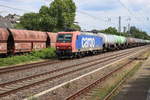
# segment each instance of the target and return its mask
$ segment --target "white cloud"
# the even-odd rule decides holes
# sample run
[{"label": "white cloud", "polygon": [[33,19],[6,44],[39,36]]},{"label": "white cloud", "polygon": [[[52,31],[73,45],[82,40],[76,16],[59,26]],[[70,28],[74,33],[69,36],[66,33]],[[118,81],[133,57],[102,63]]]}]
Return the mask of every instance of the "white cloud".
[{"label": "white cloud", "polygon": [[[38,11],[42,4],[43,6],[45,4],[43,0],[6,0],[4,1],[0,1],[0,5],[4,5],[5,6],[0,6],[0,11],[3,11],[3,15],[5,15],[9,13],[14,13],[22,15],[23,14],[29,12],[38,12]],[[6,6],[8,7],[3,7]]]},{"label": "white cloud", "polygon": [[[149,11],[150,5],[150,1],[146,0],[121,0],[121,2],[120,4],[118,1],[119,0],[89,0],[79,1],[74,0],[78,6],[85,6],[83,7],[78,7],[79,9],[77,10],[82,10],[87,13],[91,15],[99,17],[99,21],[94,20],[94,18],[84,17],[80,14],[78,12],[77,16],[79,16],[76,18],[79,22],[82,27],[86,29],[93,29],[91,28],[101,29],[106,28],[109,24],[109,26],[113,26],[117,28],[118,26],[118,16],[122,16],[122,27],[127,25],[129,22],[132,25],[137,26],[137,27],[146,31],[150,32],[150,27],[148,25],[149,21],[147,19],[148,16],[150,16]],[[117,6],[116,9],[102,9],[94,11],[94,10],[85,9],[87,6],[87,8],[91,6],[88,5],[94,6],[93,7],[99,4],[99,6],[102,6],[107,4],[108,7],[107,8],[112,5],[113,2],[114,3],[116,4],[113,4]],[[107,21],[102,21],[101,19],[107,20],[105,19],[107,18],[111,18],[111,23]],[[124,5],[128,8],[129,9],[127,9],[121,5],[121,3]],[[127,21],[130,17],[131,21]],[[93,27],[90,27],[91,26]]]},{"label": "white cloud", "polygon": [[[150,32],[149,24],[150,20],[146,20],[150,15],[150,13],[148,13],[150,8],[150,0],[120,0],[128,9],[128,10],[122,6],[119,2],[119,0],[74,0],[77,6],[77,12],[76,21],[80,23],[78,24],[81,25],[83,29],[88,29],[86,30],[95,29],[103,29],[108,27],[109,26],[118,27],[118,16],[122,16],[122,26],[128,26],[126,25],[130,22],[126,20],[129,19],[131,19],[130,23],[142,29]],[[1,12],[4,16],[5,15],[9,13],[14,13],[21,14],[32,11],[37,12],[43,4],[48,6],[50,2],[54,1],[52,0],[2,0],[4,1],[1,0],[0,3],[1,4],[16,8],[23,9],[27,10],[28,11],[15,10],[7,8],[1,7],[0,8],[0,14]],[[130,12],[128,11],[129,9],[130,11]],[[108,20],[109,18],[109,22]]]}]

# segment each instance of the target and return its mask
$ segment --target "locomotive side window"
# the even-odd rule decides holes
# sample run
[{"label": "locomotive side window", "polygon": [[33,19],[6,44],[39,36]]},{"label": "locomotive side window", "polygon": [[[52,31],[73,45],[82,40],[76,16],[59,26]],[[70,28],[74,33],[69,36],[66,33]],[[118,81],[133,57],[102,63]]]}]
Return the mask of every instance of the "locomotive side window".
[{"label": "locomotive side window", "polygon": [[72,40],[72,34],[59,34],[57,40],[57,42],[62,43],[70,43]]}]

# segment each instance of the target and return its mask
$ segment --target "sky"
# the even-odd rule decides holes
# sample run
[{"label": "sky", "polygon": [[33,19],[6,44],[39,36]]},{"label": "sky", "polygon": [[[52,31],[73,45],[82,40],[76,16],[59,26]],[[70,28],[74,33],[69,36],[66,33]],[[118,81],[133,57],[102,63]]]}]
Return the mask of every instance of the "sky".
[{"label": "sky", "polygon": [[[121,17],[121,22],[122,30],[123,32],[123,27],[127,27],[129,23],[131,27],[132,26],[135,26],[139,28],[139,29],[147,32],[150,33],[150,15],[149,11],[150,7],[150,0],[74,0],[74,3],[75,1],[77,7],[76,20],[83,30],[87,30],[96,29],[100,30],[105,29],[111,26],[112,27],[114,27],[118,28],[118,21],[120,15]],[[15,13],[21,15],[28,12],[38,12],[40,8],[42,5],[46,5],[49,6],[49,2],[50,3],[54,0],[0,0],[0,14],[4,16],[8,14],[9,13]]]}]

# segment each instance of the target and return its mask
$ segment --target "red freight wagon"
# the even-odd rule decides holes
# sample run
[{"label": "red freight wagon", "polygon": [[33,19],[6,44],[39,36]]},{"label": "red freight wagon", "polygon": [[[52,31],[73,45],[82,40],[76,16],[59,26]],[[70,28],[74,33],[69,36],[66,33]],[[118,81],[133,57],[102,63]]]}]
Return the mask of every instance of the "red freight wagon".
[{"label": "red freight wagon", "polygon": [[10,34],[10,39],[8,41],[12,43],[13,45],[12,44],[10,48],[13,49],[13,53],[22,52],[29,52],[33,50],[39,50],[43,48],[47,48],[46,47],[47,36],[45,32],[35,31],[25,30],[21,30],[11,29],[9,30],[11,35]]},{"label": "red freight wagon", "polygon": [[7,53],[7,42],[9,34],[10,33],[6,30],[8,29],[0,28],[0,54],[4,54]]}]

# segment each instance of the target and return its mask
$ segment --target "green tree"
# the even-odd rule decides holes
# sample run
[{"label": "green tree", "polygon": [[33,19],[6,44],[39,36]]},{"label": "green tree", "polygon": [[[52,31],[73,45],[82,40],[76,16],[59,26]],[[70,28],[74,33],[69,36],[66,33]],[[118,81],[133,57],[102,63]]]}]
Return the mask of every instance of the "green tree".
[{"label": "green tree", "polygon": [[40,15],[39,28],[39,30],[44,31],[54,31],[54,29],[56,26],[56,22],[55,18],[52,17],[47,15]]},{"label": "green tree", "polygon": [[23,15],[20,19],[20,23],[18,24],[21,24],[17,26],[21,26],[26,29],[33,30],[39,30],[39,14],[37,13],[27,13]]},{"label": "green tree", "polygon": [[120,33],[116,31],[118,30],[114,27],[110,27],[106,29],[101,31],[100,32],[108,34],[119,35],[123,35]]},{"label": "green tree", "polygon": [[50,8],[46,6],[42,6],[40,10],[39,11],[39,21],[40,19],[39,23],[39,27],[41,31],[54,31],[54,29],[56,26],[56,24],[57,22],[55,17],[51,16],[50,12]]},{"label": "green tree", "polygon": [[65,23],[63,23],[67,26],[65,27],[71,27],[71,25],[74,25],[75,17],[76,13],[75,15],[76,11],[76,8],[75,3],[71,0],[64,0],[64,10],[62,14],[63,14]]},{"label": "green tree", "polygon": [[117,29],[112,27],[110,27],[104,30],[101,30],[100,32],[108,34],[119,35],[127,37],[132,37],[142,39],[149,39],[150,41],[150,36],[145,32],[140,30],[134,26],[133,25],[127,33],[121,33],[117,32]]},{"label": "green tree", "polygon": [[77,31],[81,31],[81,27],[79,25],[73,24],[71,25],[71,29]]},{"label": "green tree", "polygon": [[44,6],[41,7],[39,11],[39,13],[28,13],[23,15],[20,20],[20,23],[16,25],[16,27],[28,29],[33,30],[50,31],[56,32],[59,31],[66,31],[64,30],[72,28],[75,29],[80,30],[80,26],[74,24],[76,12],[76,6],[73,0],[54,0],[50,5],[50,7]]},{"label": "green tree", "polygon": [[130,29],[129,33],[130,33],[132,37],[144,39],[150,39],[150,36],[145,32],[140,30],[134,26],[133,25]]},{"label": "green tree", "polygon": [[55,26],[56,29],[54,30],[61,30],[64,24],[63,21],[64,23],[62,14],[63,10],[63,1],[61,0],[54,0],[50,5],[50,9],[49,7],[50,11],[50,15],[55,18],[56,18],[56,28]]},{"label": "green tree", "polygon": [[50,12],[48,7],[46,6],[42,6],[39,11],[39,14],[44,15],[50,15]]},{"label": "green tree", "polygon": [[67,28],[71,28],[72,24],[74,23],[75,17],[76,8],[75,3],[71,0],[53,0],[55,1],[51,3],[50,6],[50,15],[56,18],[57,22],[56,28],[59,30],[65,30]]}]

